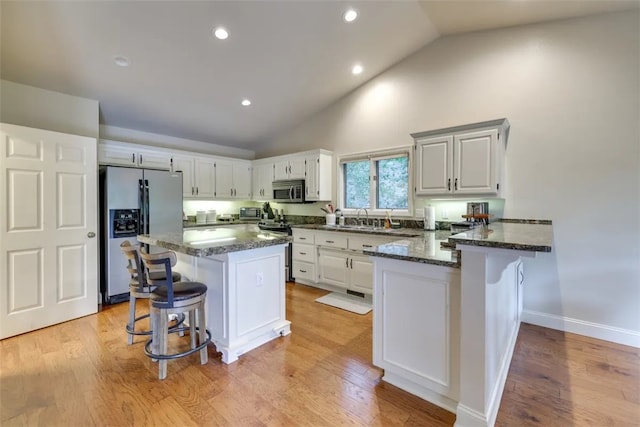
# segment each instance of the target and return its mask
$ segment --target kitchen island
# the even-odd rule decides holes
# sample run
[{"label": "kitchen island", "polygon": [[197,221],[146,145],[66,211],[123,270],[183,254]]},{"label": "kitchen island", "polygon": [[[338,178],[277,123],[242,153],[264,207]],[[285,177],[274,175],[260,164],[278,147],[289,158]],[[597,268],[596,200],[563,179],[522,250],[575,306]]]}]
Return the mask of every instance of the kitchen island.
[{"label": "kitchen island", "polygon": [[175,251],[178,256],[177,270],[190,280],[202,282],[208,287],[206,306],[207,326],[218,351],[222,353],[222,361],[228,364],[237,360],[240,355],[278,337],[290,334],[290,324],[285,315],[285,248],[291,239],[287,235],[258,231],[249,224],[246,228],[226,227],[188,229],[181,233],[171,233],[137,236],[139,242]]},{"label": "kitchen island", "polygon": [[514,221],[496,223],[451,236],[447,239],[461,254],[459,265],[444,263],[436,256],[429,241],[438,239],[427,235],[381,245],[363,252],[374,259],[373,363],[385,370],[383,380],[423,398],[456,414],[456,426],[492,426],[495,422],[519,327],[522,308],[522,257],[534,257],[537,252],[551,252],[553,237],[551,222]]}]

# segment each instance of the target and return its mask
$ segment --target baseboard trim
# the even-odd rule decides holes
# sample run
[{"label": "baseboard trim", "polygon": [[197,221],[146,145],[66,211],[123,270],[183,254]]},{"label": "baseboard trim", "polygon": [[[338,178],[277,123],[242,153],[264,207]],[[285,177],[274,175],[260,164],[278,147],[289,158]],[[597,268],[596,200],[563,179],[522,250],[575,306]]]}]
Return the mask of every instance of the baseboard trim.
[{"label": "baseboard trim", "polygon": [[535,325],[586,336],[633,347],[640,348],[640,332],[636,331],[609,326],[556,315],[528,310],[523,310],[521,318],[523,322],[530,323]]}]

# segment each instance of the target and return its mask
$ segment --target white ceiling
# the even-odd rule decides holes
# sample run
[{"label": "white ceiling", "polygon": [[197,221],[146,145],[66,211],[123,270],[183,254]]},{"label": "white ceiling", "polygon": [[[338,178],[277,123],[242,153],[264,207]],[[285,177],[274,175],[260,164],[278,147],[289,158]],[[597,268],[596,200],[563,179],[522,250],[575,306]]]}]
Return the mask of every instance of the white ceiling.
[{"label": "white ceiling", "polygon": [[[296,124],[340,98],[405,57],[442,35],[531,23],[639,7],[640,0],[610,0],[414,1],[94,1],[2,1],[0,5],[0,75],[3,79],[69,94],[99,100],[102,124],[260,151],[260,142]],[[225,42],[213,39],[211,29],[223,24],[231,34]],[[359,18],[353,23],[342,22],[341,15],[350,5],[359,11]],[[132,66],[125,68],[115,66],[113,58],[119,55],[129,58]],[[364,73],[354,77],[349,71],[356,61],[364,65]],[[239,102],[246,97],[254,104],[243,108]]]}]

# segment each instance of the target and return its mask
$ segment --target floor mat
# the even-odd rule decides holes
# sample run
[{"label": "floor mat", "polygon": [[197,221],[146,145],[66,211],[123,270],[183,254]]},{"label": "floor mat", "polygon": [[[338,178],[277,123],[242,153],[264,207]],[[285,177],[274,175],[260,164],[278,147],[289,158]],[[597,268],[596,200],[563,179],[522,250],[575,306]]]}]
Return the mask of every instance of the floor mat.
[{"label": "floor mat", "polygon": [[317,302],[335,307],[358,314],[366,314],[372,310],[372,304],[359,297],[334,292],[314,300]]}]

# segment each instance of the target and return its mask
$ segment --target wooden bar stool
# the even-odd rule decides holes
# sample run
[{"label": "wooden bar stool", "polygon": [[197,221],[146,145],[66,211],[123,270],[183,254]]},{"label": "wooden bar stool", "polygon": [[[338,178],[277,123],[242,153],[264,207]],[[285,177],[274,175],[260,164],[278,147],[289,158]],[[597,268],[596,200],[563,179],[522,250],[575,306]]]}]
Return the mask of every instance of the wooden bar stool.
[{"label": "wooden bar stool", "polygon": [[[149,284],[143,274],[137,249],[139,245],[132,246],[130,242],[127,240],[121,243],[120,247],[128,262],[127,269],[130,275],[129,290],[130,288],[129,313],[129,320],[125,328],[128,335],[128,344],[133,344],[135,335],[152,335],[152,330],[135,330],[135,323],[149,317],[148,313],[136,318],[136,303],[138,299],[148,299],[152,290],[153,286]],[[155,279],[165,279],[165,270],[158,270],[150,273],[151,277]],[[181,327],[185,315],[179,317],[176,324],[171,326],[171,330]],[[172,272],[172,279],[174,283],[181,281],[181,275],[177,272]],[[141,276],[142,280],[138,280]]]},{"label": "wooden bar stool", "polygon": [[[208,362],[207,346],[211,341],[210,332],[206,329],[205,312],[205,305],[207,286],[199,282],[183,282],[173,283],[171,267],[176,263],[176,254],[170,251],[156,254],[148,254],[142,247],[139,252],[143,267],[144,273],[149,284],[155,287],[149,296],[152,331],[152,338],[145,344],[145,354],[153,359],[159,360],[159,379],[165,379],[167,374],[167,360],[181,358],[199,351],[202,365]],[[173,314],[183,315],[188,312],[189,326],[190,349],[182,352],[168,354],[168,315]],[[154,278],[149,269],[154,266],[164,266],[165,279]],[[195,343],[197,334],[199,343]]]}]

